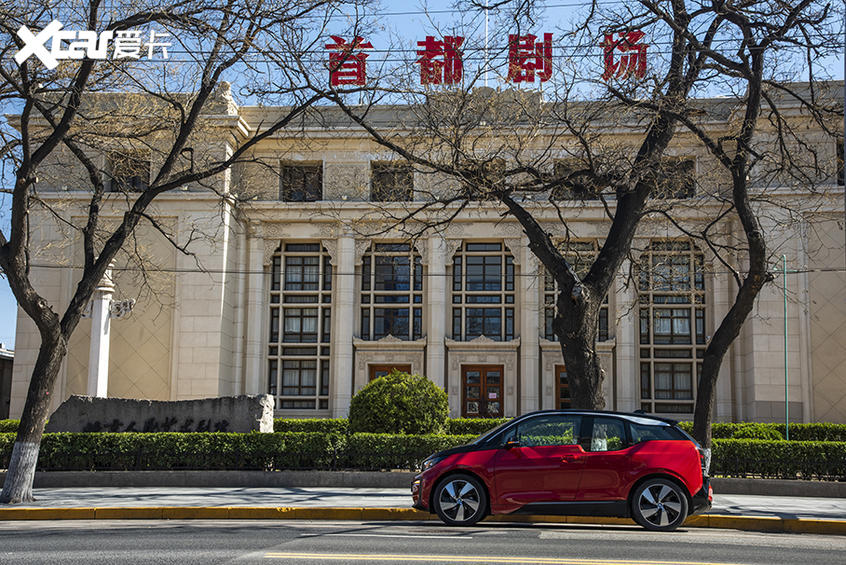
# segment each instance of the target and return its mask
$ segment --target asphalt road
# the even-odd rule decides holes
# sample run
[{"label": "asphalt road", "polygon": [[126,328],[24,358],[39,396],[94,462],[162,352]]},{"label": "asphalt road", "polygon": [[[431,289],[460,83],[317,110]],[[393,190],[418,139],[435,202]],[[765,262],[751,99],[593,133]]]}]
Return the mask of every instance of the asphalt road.
[{"label": "asphalt road", "polygon": [[846,560],[846,537],[744,532],[709,529],[691,529],[668,534],[651,533],[634,526],[530,525],[486,524],[482,527],[448,528],[436,522],[380,523],[336,522],[174,521],[170,522],[100,521],[92,522],[0,522],[0,565],[86,564],[267,564],[457,563],[478,564],[525,563],[555,565],[738,564],[843,564]]}]

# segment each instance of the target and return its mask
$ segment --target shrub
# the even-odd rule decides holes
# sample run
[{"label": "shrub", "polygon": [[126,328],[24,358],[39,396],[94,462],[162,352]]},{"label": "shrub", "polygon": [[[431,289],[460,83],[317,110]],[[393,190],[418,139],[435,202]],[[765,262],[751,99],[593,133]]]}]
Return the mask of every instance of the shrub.
[{"label": "shrub", "polygon": [[[712,439],[785,439],[785,425],[781,423],[729,423],[721,422],[712,424]],[[846,424],[822,423],[798,423],[790,425],[790,441],[837,441],[842,442],[846,441]],[[692,433],[692,422],[679,422],[680,427],[688,433]],[[734,434],[741,433],[740,437]],[[757,431],[747,431],[753,429]],[[762,430],[771,430],[772,432]],[[738,432],[739,429],[744,431]]]},{"label": "shrub", "polygon": [[329,419],[325,418],[290,419],[284,418],[278,418],[274,420],[274,432],[310,432],[348,434],[349,423],[346,418]]},{"label": "shrub", "polygon": [[778,430],[764,424],[748,423],[738,425],[733,429],[731,439],[755,439],[775,441],[784,440],[784,436],[779,433]]},{"label": "shrub", "polygon": [[[408,435],[360,433],[348,435],[316,432],[248,433],[51,433],[43,436],[37,469],[43,471],[76,470],[167,470],[171,469],[234,470],[328,469],[347,468],[363,470],[396,469],[418,469],[423,460],[432,453],[472,441],[473,435]],[[774,441],[747,439],[716,439],[713,444],[711,472],[715,476],[846,480],[846,442]],[[12,433],[0,434],[0,468],[7,468],[15,437]]]},{"label": "shrub", "polygon": [[465,444],[473,440],[476,436],[470,435],[405,435],[358,433],[349,436],[345,466],[351,468],[364,470],[401,469],[418,470],[424,459],[435,452]]},{"label": "shrub", "polygon": [[446,433],[454,435],[470,434],[478,436],[506,422],[511,420],[511,418],[456,418],[447,420],[447,426]]},{"label": "shrub", "polygon": [[732,439],[722,439],[713,441],[711,475],[742,477],[756,477],[786,479],[825,479],[842,480],[846,479],[846,442],[775,441]]},{"label": "shrub", "polygon": [[411,375],[394,370],[390,374],[372,381],[354,396],[351,401],[349,416],[349,432],[411,434],[438,434],[443,432],[448,414],[447,393],[425,377],[417,375]]},{"label": "shrub", "polygon": [[15,419],[5,419],[0,421],[0,434],[7,433],[16,433],[18,429],[20,421]]}]

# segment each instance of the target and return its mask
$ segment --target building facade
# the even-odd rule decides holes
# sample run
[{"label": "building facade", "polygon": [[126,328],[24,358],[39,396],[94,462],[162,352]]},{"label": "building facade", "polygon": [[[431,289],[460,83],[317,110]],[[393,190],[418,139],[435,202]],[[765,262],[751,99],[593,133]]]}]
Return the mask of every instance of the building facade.
[{"label": "building facade", "polygon": [[9,417],[10,409],[12,376],[14,360],[14,351],[5,348],[4,344],[0,343],[0,419],[4,419]]},{"label": "building facade", "polygon": [[[386,214],[400,215],[439,190],[436,176],[406,166],[341,119],[284,131],[255,147],[255,160],[214,178],[221,198],[193,185],[158,198],[153,211],[179,245],[189,245],[194,255],[183,255],[152,226],[141,226],[134,241],[138,257],[117,259],[115,297],[137,299],[132,315],[111,321],[108,396],[175,400],[265,392],[275,396],[278,415],[294,417],[346,416],[351,397],[373,378],[394,368],[425,375],[448,393],[451,417],[511,417],[533,410],[568,406],[567,371],[550,325],[556,287],[530,250],[521,226],[493,201],[472,202],[447,225],[413,238],[386,223]],[[831,164],[832,175],[810,199],[801,186],[777,187],[762,219],[773,249],[786,256],[791,272],[786,279],[787,318],[784,314],[784,281],[779,278],[765,288],[721,368],[715,410],[717,421],[784,421],[786,390],[790,420],[846,422],[846,273],[844,267],[843,186],[835,177],[837,141],[821,132],[811,135]],[[681,419],[692,418],[700,360],[710,336],[730,307],[737,287],[728,267],[743,264],[737,257],[720,258],[657,216],[641,222],[632,256],[626,261],[601,309],[597,349],[605,375],[606,408],[645,411]],[[79,237],[43,214],[33,231],[38,258],[33,269],[39,291],[62,308],[74,288],[73,258],[81,256]],[[549,232],[565,238],[558,215],[563,209],[569,227],[566,250],[576,267],[597,250],[609,225],[602,201],[575,198],[554,207],[540,200],[524,204]],[[714,164],[690,136],[679,132],[669,150],[700,183],[680,184],[673,196],[688,203],[684,214],[694,222],[719,215],[722,203],[706,196]],[[224,156],[279,109],[236,106],[224,91],[224,110],[213,117],[213,150]],[[72,338],[56,390],[54,405],[71,395],[86,393],[91,323],[84,319]],[[39,342],[37,330],[21,310],[11,397],[11,416],[20,415]],[[74,180],[73,165],[60,155],[51,165],[61,169],[38,183],[41,198],[62,202],[69,217],[80,214],[88,195]],[[722,221],[719,234],[727,242],[742,235],[736,222]],[[122,178],[132,190],[144,190],[137,171]],[[121,214],[118,194],[104,207],[104,216]],[[633,128],[608,130],[623,141]],[[141,177],[156,165],[144,156]]]}]

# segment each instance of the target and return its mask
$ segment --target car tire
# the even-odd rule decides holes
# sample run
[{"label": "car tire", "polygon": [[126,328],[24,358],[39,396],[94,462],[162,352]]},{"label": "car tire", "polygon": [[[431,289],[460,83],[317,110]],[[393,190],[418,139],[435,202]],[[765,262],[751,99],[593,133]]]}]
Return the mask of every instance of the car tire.
[{"label": "car tire", "polygon": [[455,474],[447,477],[436,487],[433,498],[433,507],[439,518],[446,524],[452,526],[466,526],[473,525],[484,517],[487,511],[487,494],[481,482],[474,477],[466,474]]},{"label": "car tire", "polygon": [[654,531],[673,531],[682,525],[688,514],[689,508],[687,497],[680,486],[671,480],[660,478],[651,478],[642,483],[635,491],[631,501],[631,510],[633,519],[644,528]]}]

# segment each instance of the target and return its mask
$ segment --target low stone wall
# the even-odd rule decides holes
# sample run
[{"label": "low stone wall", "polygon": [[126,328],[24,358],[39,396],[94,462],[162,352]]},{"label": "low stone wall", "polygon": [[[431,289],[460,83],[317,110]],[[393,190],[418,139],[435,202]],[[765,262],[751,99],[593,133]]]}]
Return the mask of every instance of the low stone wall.
[{"label": "low stone wall", "polygon": [[273,433],[273,398],[269,395],[253,395],[178,401],[162,401],[80,396],[70,396],[50,417],[45,432],[245,432],[256,431]]}]

